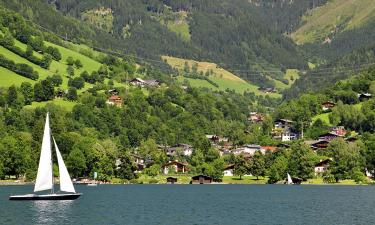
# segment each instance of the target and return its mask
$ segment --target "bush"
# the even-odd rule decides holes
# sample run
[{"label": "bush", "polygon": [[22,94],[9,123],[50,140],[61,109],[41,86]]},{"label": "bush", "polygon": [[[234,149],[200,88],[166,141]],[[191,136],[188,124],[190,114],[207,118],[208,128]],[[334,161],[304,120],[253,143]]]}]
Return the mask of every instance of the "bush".
[{"label": "bush", "polygon": [[133,184],[143,184],[143,182],[138,181],[140,180],[134,179],[132,179],[128,181],[130,182],[128,183]]},{"label": "bush", "polygon": [[323,182],[326,183],[336,183],[336,180],[333,174],[330,173],[330,171],[326,171],[325,173],[324,171],[322,178],[323,176]]},{"label": "bush", "polygon": [[149,184],[157,184],[159,181],[156,179],[150,179],[149,182]]},{"label": "bush", "polygon": [[359,170],[355,170],[353,173],[352,178],[356,183],[366,183],[366,179],[367,180],[365,175]]},{"label": "bush", "polygon": [[33,80],[37,80],[39,78],[39,74],[35,71],[32,70],[34,69],[30,66],[26,64],[17,64],[13,61],[6,58],[2,55],[0,53],[0,66],[2,66],[14,72],[27,78],[29,78]]}]

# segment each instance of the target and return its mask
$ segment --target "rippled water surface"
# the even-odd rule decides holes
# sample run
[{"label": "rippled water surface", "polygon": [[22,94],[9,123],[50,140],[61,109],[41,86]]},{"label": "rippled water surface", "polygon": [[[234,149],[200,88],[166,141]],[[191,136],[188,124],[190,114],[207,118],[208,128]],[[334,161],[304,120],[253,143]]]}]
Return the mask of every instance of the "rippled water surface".
[{"label": "rippled water surface", "polygon": [[375,224],[375,186],[298,186],[276,185],[102,185],[96,187],[76,186],[77,191],[82,192],[83,196],[74,201],[8,201],[8,195],[31,193],[33,186],[0,186],[0,224],[124,224],[171,224],[175,225],[202,224],[221,224],[225,225],[240,224]]}]

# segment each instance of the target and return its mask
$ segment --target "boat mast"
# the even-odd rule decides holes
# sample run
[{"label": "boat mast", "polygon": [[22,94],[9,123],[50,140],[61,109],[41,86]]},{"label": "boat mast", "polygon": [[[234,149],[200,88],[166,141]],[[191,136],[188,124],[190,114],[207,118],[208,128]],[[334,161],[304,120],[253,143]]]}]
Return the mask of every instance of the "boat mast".
[{"label": "boat mast", "polygon": [[[54,181],[53,168],[53,164],[52,149],[52,145],[50,144],[51,150],[50,148],[51,152],[50,150],[51,156],[51,163],[50,161],[51,165],[51,169],[52,168],[51,172],[52,178],[52,185],[51,194],[54,194]],[[50,132],[50,138],[51,136],[52,138],[52,133],[51,131],[50,124],[48,124]],[[47,114],[48,118],[49,116],[49,111]],[[50,139],[50,143],[51,143],[51,138]]]}]

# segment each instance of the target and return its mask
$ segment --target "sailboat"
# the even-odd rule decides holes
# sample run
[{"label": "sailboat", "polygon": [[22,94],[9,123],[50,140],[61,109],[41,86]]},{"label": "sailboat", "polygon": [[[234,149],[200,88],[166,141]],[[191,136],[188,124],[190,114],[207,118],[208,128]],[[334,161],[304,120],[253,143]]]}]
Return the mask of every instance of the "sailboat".
[{"label": "sailboat", "polygon": [[289,174],[288,172],[287,174],[287,183],[288,185],[293,184],[294,184],[290,175]]},{"label": "sailboat", "polygon": [[[36,182],[34,188],[34,192],[38,192],[42,191],[51,190],[51,193],[47,194],[31,194],[10,196],[8,200],[72,200],[76,199],[81,196],[81,193],[76,193],[72,182],[62,157],[60,152],[54,139],[51,135],[50,127],[49,122],[49,113],[47,113],[45,125],[40,158]],[[60,192],[55,194],[54,185],[53,170],[52,149],[51,136],[55,147],[59,171],[60,185]],[[59,193],[61,192],[68,192],[66,193]]]}]

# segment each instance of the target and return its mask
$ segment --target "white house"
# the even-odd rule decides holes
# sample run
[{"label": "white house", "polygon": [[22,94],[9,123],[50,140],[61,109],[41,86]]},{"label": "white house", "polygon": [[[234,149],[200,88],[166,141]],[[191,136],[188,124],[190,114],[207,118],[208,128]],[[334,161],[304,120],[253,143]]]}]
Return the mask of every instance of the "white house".
[{"label": "white house", "polygon": [[180,144],[180,143],[168,148],[166,154],[169,156],[174,156],[179,153],[185,156],[191,156],[193,152],[193,147],[187,144]]},{"label": "white house", "polygon": [[233,164],[226,166],[223,172],[224,174],[224,176],[232,176],[234,175],[233,171],[234,173],[234,164]]},{"label": "white house", "polygon": [[282,133],[281,140],[283,142],[285,142],[295,140],[297,139],[297,134],[294,133],[288,130],[286,130]]},{"label": "white house", "polygon": [[332,160],[331,159],[327,159],[325,160],[321,160],[320,162],[315,165],[314,169],[315,175],[318,175],[323,173],[327,171]]},{"label": "white house", "polygon": [[232,151],[234,155],[246,154],[253,155],[254,155],[256,151],[261,151],[262,149],[263,148],[259,145],[251,144],[247,144],[249,145],[245,145],[241,147],[237,148],[233,150]]}]

